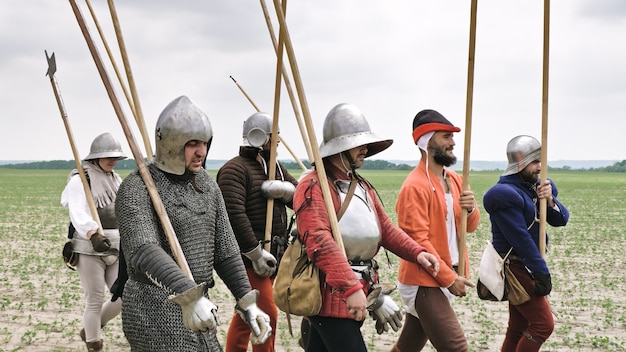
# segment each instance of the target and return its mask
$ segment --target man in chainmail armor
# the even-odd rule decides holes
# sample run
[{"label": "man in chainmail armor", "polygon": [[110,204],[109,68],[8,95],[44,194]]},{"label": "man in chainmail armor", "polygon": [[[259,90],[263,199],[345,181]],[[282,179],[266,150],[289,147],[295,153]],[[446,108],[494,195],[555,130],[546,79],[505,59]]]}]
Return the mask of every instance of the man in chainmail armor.
[{"label": "man in chainmail armor", "polygon": [[123,329],[132,351],[223,351],[216,335],[218,322],[217,307],[209,298],[208,289],[214,286],[213,269],[221,277],[237,302],[235,309],[250,326],[252,344],[263,344],[272,333],[268,315],[256,306],[258,291],[252,289],[248,280],[237,242],[230,225],[223,199],[216,181],[202,168],[213,136],[208,117],[185,95],[171,101],[159,116],[155,130],[156,152],[154,160],[148,167],[194,279],[187,277],[175,262],[171,249],[140,174],[135,170],[120,185],[116,203],[116,211],[120,225],[121,244],[127,267],[128,279],[124,287],[122,314]]}]

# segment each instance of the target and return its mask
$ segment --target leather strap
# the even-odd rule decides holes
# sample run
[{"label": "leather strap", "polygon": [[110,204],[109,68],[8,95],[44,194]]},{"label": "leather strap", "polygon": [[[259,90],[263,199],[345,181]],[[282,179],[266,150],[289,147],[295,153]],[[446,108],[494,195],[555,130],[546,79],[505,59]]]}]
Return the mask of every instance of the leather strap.
[{"label": "leather strap", "polygon": [[337,221],[339,221],[347,209],[347,207],[349,204],[355,191],[358,182],[354,179],[352,179],[349,188],[348,192],[337,214]]}]

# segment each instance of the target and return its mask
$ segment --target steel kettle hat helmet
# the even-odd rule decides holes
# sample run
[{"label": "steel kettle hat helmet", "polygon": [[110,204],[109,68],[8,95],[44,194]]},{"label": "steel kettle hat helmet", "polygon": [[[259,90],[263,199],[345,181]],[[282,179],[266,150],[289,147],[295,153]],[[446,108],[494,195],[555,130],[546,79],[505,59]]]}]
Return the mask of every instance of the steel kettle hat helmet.
[{"label": "steel kettle hat helmet", "polygon": [[257,112],[248,117],[244,122],[243,127],[243,146],[251,146],[261,148],[269,141],[270,134],[272,133],[273,123],[273,119],[268,113],[262,112]]},{"label": "steel kettle hat helmet", "polygon": [[123,153],[120,142],[111,134],[107,132],[99,135],[92,141],[90,148],[90,153],[83,159],[87,161],[103,158],[110,158],[127,159],[126,155]]},{"label": "steel kettle hat helmet", "polygon": [[363,145],[367,145],[368,149],[366,157],[374,155],[386,149],[393,143],[393,139],[384,139],[373,133],[364,115],[359,108],[351,104],[343,103],[332,108],[325,119],[323,127],[323,141],[320,146],[320,154],[322,158],[337,154]]},{"label": "steel kettle hat helmet", "polygon": [[520,135],[515,137],[508,142],[506,151],[507,155],[508,163],[507,167],[501,176],[505,176],[515,174],[521,171],[532,162],[541,158],[541,145],[539,141],[533,137],[525,135]]},{"label": "steel kettle hat helmet", "polygon": [[207,142],[209,146],[213,137],[213,132],[207,115],[196,106],[188,97],[183,95],[175,99],[168,104],[161,113],[157,121],[155,131],[155,138],[156,150],[154,162],[159,169],[165,172],[177,175],[181,175],[185,173],[185,156],[184,152],[185,144],[192,140],[198,140]]}]

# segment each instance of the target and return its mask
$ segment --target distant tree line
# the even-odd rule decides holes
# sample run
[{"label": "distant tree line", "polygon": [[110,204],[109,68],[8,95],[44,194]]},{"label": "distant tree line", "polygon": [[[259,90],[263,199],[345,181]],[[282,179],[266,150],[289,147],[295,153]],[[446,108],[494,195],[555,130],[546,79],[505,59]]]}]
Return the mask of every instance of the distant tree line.
[{"label": "distant tree line", "polygon": [[[0,165],[0,168],[15,169],[53,169],[70,170],[75,168],[75,161],[71,160],[54,160],[52,161],[40,161],[36,162]],[[591,172],[626,172],[626,159],[612,165],[603,167],[593,168],[574,169],[569,166],[557,167],[548,167],[552,171],[568,171]],[[384,160],[366,160],[362,169],[367,170],[411,170],[415,167],[404,163],[398,164],[392,163]],[[136,167],[136,162],[132,159],[125,159],[118,162],[116,169],[123,170],[134,170]],[[286,168],[292,170],[300,169],[299,163],[292,161],[280,161]],[[302,161],[306,168],[312,167],[308,161]]]},{"label": "distant tree line", "polygon": [[[363,167],[360,169],[371,170],[412,170],[414,167],[403,163],[399,164],[392,163],[384,160],[365,160]],[[294,161],[280,161],[288,170],[301,169],[298,163]],[[306,168],[310,168],[311,164],[307,161],[302,161]]]},{"label": "distant tree line", "polygon": [[569,166],[565,166],[558,168],[549,167],[548,170],[559,171],[570,171],[593,172],[597,171],[604,172],[626,172],[626,160],[622,160],[622,161],[614,163],[613,165],[603,167],[593,168],[589,168],[573,169]]},{"label": "distant tree line", "polygon": [[[0,165],[0,168],[21,169],[47,169],[70,170],[76,168],[76,164],[74,160],[54,160],[50,161],[42,161],[26,163],[10,164]],[[132,159],[123,159],[125,160],[120,160],[116,166],[116,169],[128,169],[132,170],[136,168],[136,162]]]}]

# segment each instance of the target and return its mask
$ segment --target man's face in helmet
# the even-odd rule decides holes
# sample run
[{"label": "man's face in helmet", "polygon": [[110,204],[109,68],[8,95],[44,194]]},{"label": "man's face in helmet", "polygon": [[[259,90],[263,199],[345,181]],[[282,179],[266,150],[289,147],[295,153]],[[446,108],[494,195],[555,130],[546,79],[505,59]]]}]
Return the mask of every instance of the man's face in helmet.
[{"label": "man's face in helmet", "polygon": [[198,140],[191,140],[185,144],[185,168],[190,172],[194,173],[198,173],[202,171],[202,166],[205,159],[207,155],[207,142],[202,141]]},{"label": "man's face in helmet", "polygon": [[99,158],[98,160],[98,164],[103,171],[107,172],[112,172],[119,160],[119,158],[115,157],[110,157],[106,158]]},{"label": "man's face in helmet", "polygon": [[534,160],[522,170],[519,174],[523,181],[533,184],[537,182],[538,181],[541,170],[541,164],[540,160]]},{"label": "man's face in helmet", "polygon": [[367,145],[363,145],[363,146],[356,147],[349,150],[348,151],[353,161],[354,161],[355,169],[361,168],[364,164],[364,162],[366,155],[368,151]]},{"label": "man's face in helmet", "polygon": [[455,144],[453,137],[453,132],[438,131],[440,132],[435,132],[429,141],[428,146],[429,155],[432,155],[434,161],[438,164],[447,167],[456,163],[457,159],[453,152]]},{"label": "man's face in helmet", "polygon": [[[267,141],[263,146],[263,150],[271,150],[272,140],[272,138],[273,134],[271,133],[269,134],[268,135]],[[280,136],[277,141],[277,146],[279,142],[280,144]]]}]

